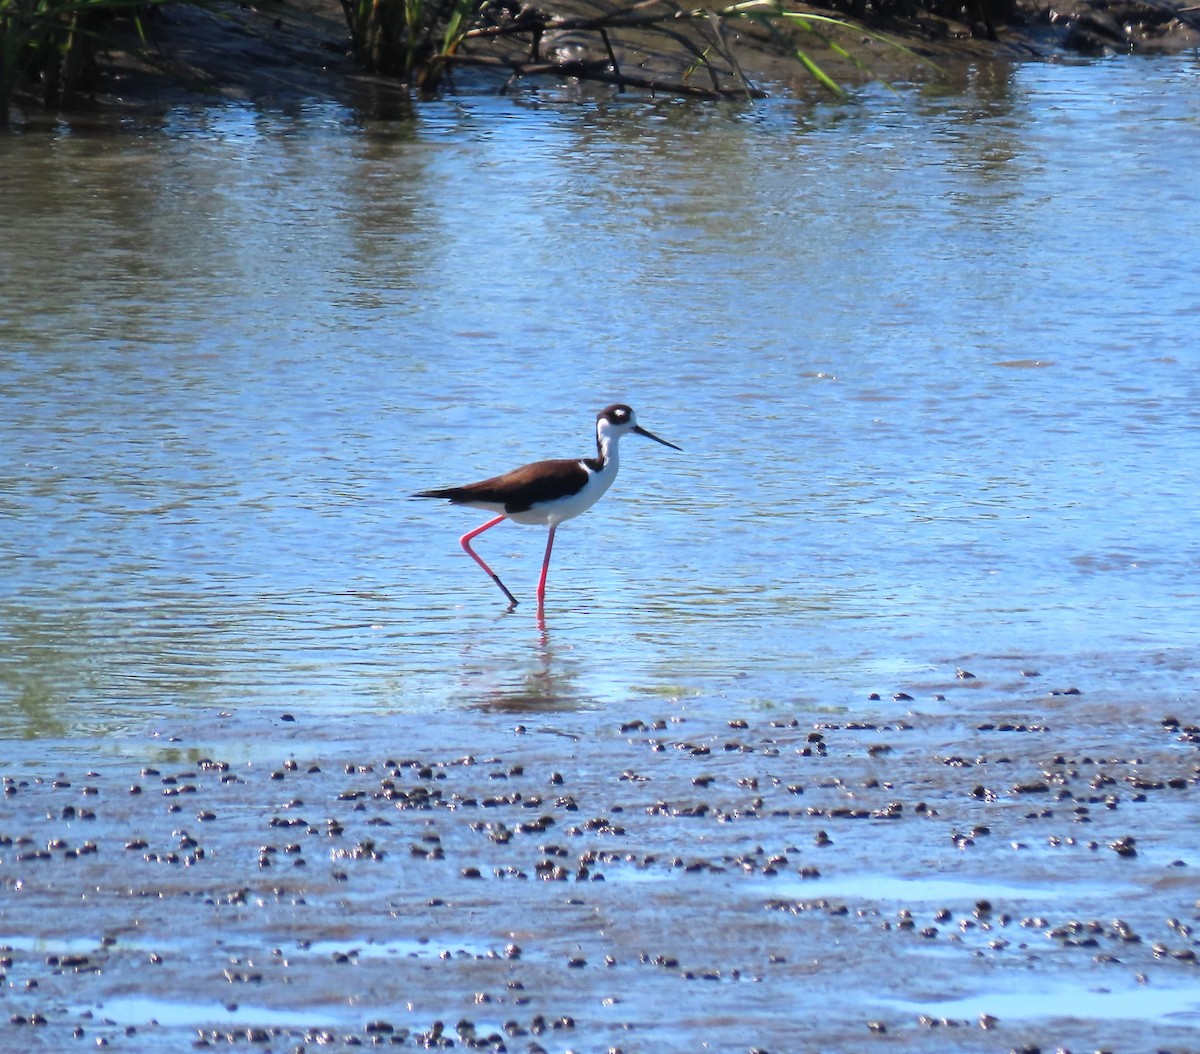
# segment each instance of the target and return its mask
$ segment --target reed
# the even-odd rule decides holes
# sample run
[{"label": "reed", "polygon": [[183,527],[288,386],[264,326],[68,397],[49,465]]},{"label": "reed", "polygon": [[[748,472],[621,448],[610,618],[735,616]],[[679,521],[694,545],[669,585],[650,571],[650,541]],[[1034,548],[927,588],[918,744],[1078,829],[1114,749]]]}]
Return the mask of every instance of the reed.
[{"label": "reed", "polygon": [[469,29],[476,24],[492,0],[341,0],[356,60],[372,73],[395,78],[415,88],[433,90],[441,80],[449,57],[453,55]]},{"label": "reed", "polygon": [[[170,0],[0,0],[0,126],[7,124],[14,99],[29,96],[48,109],[60,108],[93,82],[96,70],[96,54],[99,49],[116,46],[120,35],[114,30],[118,19],[131,26],[139,41],[145,41],[143,18],[150,7]],[[120,45],[128,50],[127,40]]]}]

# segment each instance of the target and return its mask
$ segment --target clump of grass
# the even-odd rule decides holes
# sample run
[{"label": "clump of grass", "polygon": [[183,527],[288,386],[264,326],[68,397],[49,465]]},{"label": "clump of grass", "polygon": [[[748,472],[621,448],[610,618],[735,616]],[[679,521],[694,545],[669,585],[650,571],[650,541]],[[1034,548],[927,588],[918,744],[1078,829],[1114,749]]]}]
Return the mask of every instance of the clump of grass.
[{"label": "clump of grass", "polygon": [[144,41],[143,15],[151,6],[168,0],[0,0],[0,126],[7,124],[11,105],[15,97],[31,97],[48,109],[58,109],[95,82],[97,52],[116,43],[113,28],[118,18],[125,18]]},{"label": "clump of grass", "polygon": [[492,0],[341,0],[351,37],[355,57],[367,70],[380,75],[396,78],[413,87],[433,89],[441,79],[448,57],[453,55],[468,30],[480,20]]}]

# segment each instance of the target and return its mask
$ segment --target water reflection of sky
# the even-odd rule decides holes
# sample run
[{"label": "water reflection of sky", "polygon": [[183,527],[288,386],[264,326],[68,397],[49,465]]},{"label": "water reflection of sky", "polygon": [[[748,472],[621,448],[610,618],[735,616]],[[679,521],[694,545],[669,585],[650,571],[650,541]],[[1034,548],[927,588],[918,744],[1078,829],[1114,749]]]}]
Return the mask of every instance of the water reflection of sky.
[{"label": "water reflection of sky", "polygon": [[308,1028],[343,1027],[357,1022],[358,1016],[344,1006],[301,1009],[264,1007],[249,1004],[193,1003],[139,996],[107,1000],[96,1009],[97,1015],[119,1024],[135,1024],[145,1027],[147,1022],[156,1022],[164,1027],[191,1028],[230,1026],[284,1027],[299,1030]]},{"label": "water reflection of sky", "polygon": [[[460,98],[426,107],[402,131],[329,107],[285,115],[234,107],[173,114],[161,135],[20,137],[6,143],[0,217],[22,250],[0,287],[0,445],[10,453],[0,505],[0,730],[42,735],[128,725],[175,709],[238,704],[356,711],[461,706],[568,708],[660,697],[838,708],[971,665],[1008,679],[1025,664],[1082,687],[1174,696],[1193,683],[1200,517],[1193,476],[1200,454],[1195,335],[1200,254],[1180,217],[1196,212],[1195,80],[1182,59],[973,70],[949,89],[867,94],[856,106],[809,111],[781,99],[747,107]],[[480,477],[537,457],[589,452],[592,413],[617,397],[635,403],[646,426],[685,448],[684,455],[627,440],[621,479],[606,502],[559,534],[544,633],[527,604],[510,615],[455,542],[475,515],[404,499],[411,490]],[[519,596],[531,595],[543,536],[507,525],[485,536],[487,557]]]},{"label": "water reflection of sky", "polygon": [[1085,1021],[1142,1021],[1173,1020],[1181,1024],[1189,1020],[1200,1021],[1200,986],[1140,986],[1121,979],[1110,986],[1098,984],[1048,984],[1040,977],[1036,986],[1029,989],[975,994],[959,998],[924,1001],[894,1000],[890,1005],[935,1017],[962,1018],[988,1015],[1002,1020],[1046,1020],[1069,1019]]}]

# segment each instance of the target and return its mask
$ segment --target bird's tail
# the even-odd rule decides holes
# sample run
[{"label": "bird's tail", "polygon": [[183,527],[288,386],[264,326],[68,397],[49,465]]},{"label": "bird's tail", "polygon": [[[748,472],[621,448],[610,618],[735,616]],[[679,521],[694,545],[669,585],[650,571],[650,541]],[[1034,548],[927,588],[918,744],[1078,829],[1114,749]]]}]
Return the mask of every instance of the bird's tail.
[{"label": "bird's tail", "polygon": [[411,494],[410,497],[415,498],[428,498],[449,500],[454,501],[459,494],[460,489],[452,487],[450,488],[445,488],[426,490]]}]

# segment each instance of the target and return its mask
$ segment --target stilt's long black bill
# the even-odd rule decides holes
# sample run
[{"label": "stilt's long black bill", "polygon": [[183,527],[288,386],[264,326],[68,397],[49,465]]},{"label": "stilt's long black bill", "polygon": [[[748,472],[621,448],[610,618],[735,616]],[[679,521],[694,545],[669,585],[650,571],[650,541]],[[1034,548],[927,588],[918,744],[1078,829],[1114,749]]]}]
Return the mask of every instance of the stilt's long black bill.
[{"label": "stilt's long black bill", "polygon": [[632,429],[633,432],[676,450],[682,452],[682,448],[674,444],[664,440],[638,425],[634,425]]}]

